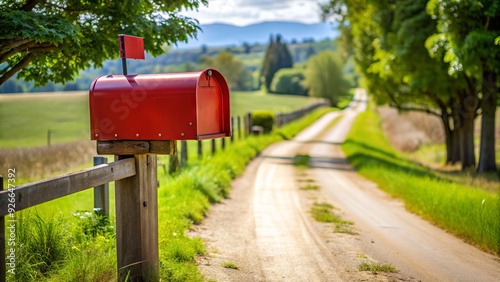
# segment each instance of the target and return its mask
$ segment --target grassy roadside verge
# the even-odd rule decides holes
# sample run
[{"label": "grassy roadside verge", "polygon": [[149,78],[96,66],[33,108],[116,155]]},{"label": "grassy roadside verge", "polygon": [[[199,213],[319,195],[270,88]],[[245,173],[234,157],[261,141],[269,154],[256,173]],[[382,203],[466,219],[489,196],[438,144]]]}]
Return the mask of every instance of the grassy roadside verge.
[{"label": "grassy roadside verge", "polygon": [[201,240],[196,238],[190,238],[186,233],[192,224],[200,223],[212,203],[218,202],[228,195],[232,179],[243,172],[247,163],[268,145],[292,137],[331,109],[322,108],[303,118],[279,129],[270,134],[252,137],[236,142],[224,151],[191,166],[173,178],[165,179],[160,179],[160,183],[167,183],[159,189],[159,218],[160,256],[161,263],[160,268],[160,278],[165,281],[203,281],[203,278],[196,268],[196,256],[204,253],[205,249]]},{"label": "grassy roadside verge", "polygon": [[483,249],[492,253],[500,254],[500,208],[499,193],[491,193],[484,191],[479,187],[470,186],[450,181],[441,177],[435,172],[425,167],[416,164],[404,158],[392,148],[382,132],[378,115],[370,110],[358,116],[342,148],[346,154],[350,162],[358,171],[362,175],[377,183],[379,187],[391,195],[402,199],[408,209],[414,212],[471,243]]}]

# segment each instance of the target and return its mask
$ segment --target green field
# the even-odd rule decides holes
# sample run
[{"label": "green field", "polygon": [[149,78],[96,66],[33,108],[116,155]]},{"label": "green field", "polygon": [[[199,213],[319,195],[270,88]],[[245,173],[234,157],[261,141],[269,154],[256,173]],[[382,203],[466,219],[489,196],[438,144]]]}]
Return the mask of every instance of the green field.
[{"label": "green field", "polygon": [[[89,120],[88,99],[86,90],[77,92],[66,92],[35,94],[9,95],[0,95],[0,148],[29,147],[46,145],[48,132],[51,131],[51,144],[89,139]],[[231,93],[231,116],[243,115],[250,111],[262,109],[270,110],[277,113],[286,112],[314,103],[317,99],[313,98],[282,95],[266,95],[257,90],[253,92],[237,92]]]}]

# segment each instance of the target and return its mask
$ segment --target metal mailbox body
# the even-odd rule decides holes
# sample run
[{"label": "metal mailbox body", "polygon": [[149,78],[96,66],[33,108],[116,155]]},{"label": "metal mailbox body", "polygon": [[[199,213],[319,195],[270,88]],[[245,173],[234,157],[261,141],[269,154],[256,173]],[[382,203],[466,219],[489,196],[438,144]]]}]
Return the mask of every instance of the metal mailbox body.
[{"label": "metal mailbox body", "polygon": [[230,119],[230,104],[229,89],[223,75],[215,69],[207,69],[200,72],[138,75],[116,75],[100,76],[93,81],[89,93],[91,140],[199,140],[231,136]]}]

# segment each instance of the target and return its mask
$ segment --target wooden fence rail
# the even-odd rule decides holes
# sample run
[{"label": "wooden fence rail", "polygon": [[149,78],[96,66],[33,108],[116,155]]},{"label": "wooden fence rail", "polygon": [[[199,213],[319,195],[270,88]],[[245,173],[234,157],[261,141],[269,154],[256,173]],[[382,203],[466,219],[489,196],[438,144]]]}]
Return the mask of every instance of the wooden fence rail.
[{"label": "wooden fence rail", "polygon": [[[14,190],[15,206],[15,212],[53,200],[65,196],[114,181],[133,176],[136,174],[135,163],[133,159],[125,159],[113,163],[100,165],[77,172],[66,174],[61,176],[17,186]],[[8,190],[0,191],[0,217],[9,214],[8,207],[10,195]]]}]

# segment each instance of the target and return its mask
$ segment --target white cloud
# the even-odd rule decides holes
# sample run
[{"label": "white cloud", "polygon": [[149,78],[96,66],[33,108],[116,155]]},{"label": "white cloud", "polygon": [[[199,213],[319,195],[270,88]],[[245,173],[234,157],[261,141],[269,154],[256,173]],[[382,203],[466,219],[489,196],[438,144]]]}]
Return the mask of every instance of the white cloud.
[{"label": "white cloud", "polygon": [[279,0],[275,1],[271,0],[209,0],[208,8],[202,5],[198,11],[190,11],[182,12],[183,15],[199,20],[200,24],[219,23],[226,23],[243,26],[265,21],[296,21],[306,23],[315,23],[320,22],[320,18],[318,5],[318,1],[324,2],[326,0]]}]

